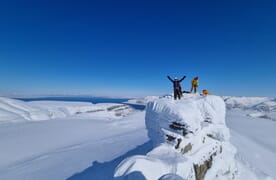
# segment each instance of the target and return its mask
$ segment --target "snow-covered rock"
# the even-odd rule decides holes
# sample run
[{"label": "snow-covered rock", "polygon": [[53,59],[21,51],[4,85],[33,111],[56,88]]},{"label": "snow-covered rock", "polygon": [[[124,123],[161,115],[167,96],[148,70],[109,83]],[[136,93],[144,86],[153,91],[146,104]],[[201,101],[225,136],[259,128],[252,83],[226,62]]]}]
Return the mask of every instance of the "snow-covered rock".
[{"label": "snow-covered rock", "polygon": [[[146,126],[148,130],[148,135],[156,147],[145,156],[134,156],[126,159],[118,166],[114,176],[124,179],[130,178],[133,174],[138,172],[143,175],[145,179],[156,179],[169,178],[165,175],[175,174],[172,179],[182,178],[186,180],[200,180],[205,179],[209,180],[220,179],[240,179],[244,173],[240,171],[239,164],[235,159],[236,149],[230,142],[230,135],[229,130],[225,124],[225,104],[222,98],[215,96],[203,96],[190,94],[192,95],[187,95],[182,99],[177,101],[166,98],[162,98],[148,103],[146,110]],[[255,175],[249,172],[251,176],[257,179]]]}]

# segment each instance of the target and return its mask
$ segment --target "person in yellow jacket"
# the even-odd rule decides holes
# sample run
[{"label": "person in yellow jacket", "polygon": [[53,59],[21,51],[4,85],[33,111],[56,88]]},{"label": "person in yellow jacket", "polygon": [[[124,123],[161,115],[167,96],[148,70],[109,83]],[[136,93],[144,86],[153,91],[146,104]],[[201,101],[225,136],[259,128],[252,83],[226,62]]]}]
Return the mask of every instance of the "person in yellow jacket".
[{"label": "person in yellow jacket", "polygon": [[197,92],[197,88],[199,83],[199,79],[200,78],[196,77],[192,80],[191,84],[192,82],[192,86],[190,91],[192,94],[193,90],[195,94]]}]

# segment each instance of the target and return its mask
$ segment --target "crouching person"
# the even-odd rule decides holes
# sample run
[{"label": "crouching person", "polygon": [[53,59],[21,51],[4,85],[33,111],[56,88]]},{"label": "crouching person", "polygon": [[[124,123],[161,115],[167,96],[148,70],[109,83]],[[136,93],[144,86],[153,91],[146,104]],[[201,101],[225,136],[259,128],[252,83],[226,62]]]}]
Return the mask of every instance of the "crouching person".
[{"label": "crouching person", "polygon": [[210,95],[209,91],[205,89],[203,90],[201,95]]}]

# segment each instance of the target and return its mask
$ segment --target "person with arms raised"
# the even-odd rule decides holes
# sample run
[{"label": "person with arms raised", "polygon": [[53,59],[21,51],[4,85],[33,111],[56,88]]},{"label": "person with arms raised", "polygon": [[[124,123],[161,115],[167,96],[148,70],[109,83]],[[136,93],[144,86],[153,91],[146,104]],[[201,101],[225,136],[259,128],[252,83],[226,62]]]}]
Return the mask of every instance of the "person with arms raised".
[{"label": "person with arms raised", "polygon": [[173,83],[174,93],[174,97],[175,101],[178,97],[178,99],[181,99],[182,93],[181,87],[181,83],[186,77],[187,76],[183,76],[183,78],[179,80],[176,76],[174,79],[174,81],[169,75],[167,76],[169,80]]}]

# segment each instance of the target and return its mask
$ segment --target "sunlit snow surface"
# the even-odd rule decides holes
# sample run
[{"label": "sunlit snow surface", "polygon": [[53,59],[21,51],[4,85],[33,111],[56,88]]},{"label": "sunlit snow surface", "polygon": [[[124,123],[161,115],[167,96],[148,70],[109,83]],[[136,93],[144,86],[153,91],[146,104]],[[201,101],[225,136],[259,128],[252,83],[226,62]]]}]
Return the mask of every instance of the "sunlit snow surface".
[{"label": "sunlit snow surface", "polygon": [[135,110],[126,105],[110,103],[99,104],[95,104],[79,102],[64,102],[44,101],[26,102],[5,98],[0,98],[0,179],[4,180],[21,179],[19,180],[42,179],[65,179],[90,167],[92,163],[99,162],[109,161],[116,158],[144,143],[148,140],[146,133],[144,122],[144,112]]},{"label": "sunlit snow surface", "polygon": [[[146,124],[149,136],[155,144],[155,148],[145,156],[135,156],[125,159],[118,167],[115,174],[116,177],[135,179],[138,172],[147,179],[158,179],[169,174],[174,174],[185,179],[195,179],[193,164],[203,164],[206,157],[216,151],[216,145],[222,146],[222,152],[218,153],[214,156],[212,166],[206,174],[205,179],[271,179],[276,176],[273,171],[275,168],[275,149],[274,147],[275,123],[269,118],[258,117],[258,121],[247,114],[258,112],[273,114],[275,109],[274,99],[264,98],[248,98],[228,97],[224,99],[227,104],[227,122],[230,128],[230,134],[228,128],[225,124],[225,105],[222,98],[213,96],[185,95],[182,100],[175,101],[170,98],[160,98],[147,104],[146,119]],[[183,148],[190,142],[193,147],[190,152],[183,154],[175,146],[176,142],[171,143],[165,140],[165,135],[169,135],[182,139]],[[188,130],[192,132],[184,137],[170,129],[168,125],[175,121],[185,124]],[[210,122],[206,125],[205,121],[206,119]],[[236,113],[238,109],[243,113]],[[211,134],[212,138],[206,138]],[[202,139],[206,139],[203,144]],[[252,121],[248,122],[251,117]],[[248,138],[253,139],[251,142]],[[262,144],[266,144],[265,148]]]},{"label": "sunlit snow surface", "polygon": [[[190,160],[199,161],[197,153],[190,157],[181,155],[171,144],[166,144],[158,132],[167,132],[162,124],[150,125],[156,130],[152,131],[146,125],[153,114],[150,111],[145,120],[145,112],[136,110],[126,105],[110,103],[96,104],[81,102],[42,101],[27,102],[1,97],[0,99],[0,180],[15,179],[81,179],[113,179],[116,166],[117,170],[115,174],[119,179],[125,176],[118,176],[126,173],[123,168],[133,164],[132,169],[144,170],[148,172],[148,177],[157,177],[161,179],[180,179],[188,174]],[[229,148],[228,155],[223,156],[225,162],[233,162],[232,170],[236,168],[240,172],[235,177],[239,179],[276,179],[276,145],[275,141],[276,133],[275,99],[271,98],[247,97],[222,97],[226,104],[226,118],[222,120],[224,104],[216,97],[206,100],[198,95],[185,95],[185,99],[176,102],[169,97],[148,97],[144,99],[130,100],[132,104],[148,104],[148,108],[159,113],[155,117],[160,116],[161,122],[168,122],[179,117],[189,124],[189,129],[200,134],[205,132],[209,129],[198,131],[199,127],[205,127],[205,123],[199,123],[203,117],[212,117],[216,126],[210,126],[209,130],[222,136],[216,136],[223,139],[224,146]],[[140,179],[146,175],[137,172],[132,174],[131,179]],[[216,169],[226,166],[218,161]],[[153,150],[148,135],[152,140],[155,148]],[[206,178],[211,177],[214,171],[210,171]],[[206,149],[200,146],[198,142],[198,149]],[[204,101],[208,101],[209,105],[205,105]],[[186,138],[192,138],[191,134]],[[185,169],[181,173],[179,169]],[[196,106],[194,101],[198,101]]]}]

